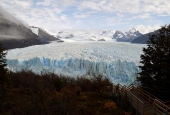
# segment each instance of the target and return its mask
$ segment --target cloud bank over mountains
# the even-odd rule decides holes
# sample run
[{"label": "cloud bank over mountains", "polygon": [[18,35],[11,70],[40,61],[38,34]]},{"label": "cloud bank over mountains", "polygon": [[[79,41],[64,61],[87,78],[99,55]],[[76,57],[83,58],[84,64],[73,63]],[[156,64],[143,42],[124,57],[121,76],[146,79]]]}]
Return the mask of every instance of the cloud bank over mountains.
[{"label": "cloud bank over mountains", "polygon": [[19,25],[22,24],[28,27],[28,25],[24,24],[25,23],[20,20],[11,15],[11,14],[0,7],[0,22],[1,22],[5,19],[10,21],[14,23]]},{"label": "cloud bank over mountains", "polygon": [[169,0],[153,0],[155,1],[147,0],[108,0],[99,0],[101,1],[95,0],[56,0],[14,0],[0,0],[0,4],[2,8],[6,10],[19,19],[24,21],[30,25],[36,26],[52,30],[59,29],[104,29],[123,30],[127,30],[133,27],[137,28],[140,32],[146,33],[157,29],[161,26],[169,23],[170,17],[170,4]]}]

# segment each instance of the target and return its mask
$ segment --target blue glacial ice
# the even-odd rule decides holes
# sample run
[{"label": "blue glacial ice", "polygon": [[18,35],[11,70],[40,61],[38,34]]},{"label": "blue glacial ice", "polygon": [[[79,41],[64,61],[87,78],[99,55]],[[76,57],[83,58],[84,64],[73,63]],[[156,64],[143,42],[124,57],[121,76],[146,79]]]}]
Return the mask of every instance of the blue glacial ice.
[{"label": "blue glacial ice", "polygon": [[72,77],[87,75],[102,74],[108,77],[115,84],[119,83],[128,85],[134,82],[136,73],[139,72],[139,67],[140,56],[142,53],[142,48],[147,45],[135,44],[110,42],[99,42],[101,43],[93,42],[82,42],[80,43],[56,43],[44,45],[31,46],[26,48],[9,50],[7,56],[7,60],[8,68],[12,71],[31,70],[36,73],[40,74],[43,72],[53,72],[59,75],[61,74]]}]

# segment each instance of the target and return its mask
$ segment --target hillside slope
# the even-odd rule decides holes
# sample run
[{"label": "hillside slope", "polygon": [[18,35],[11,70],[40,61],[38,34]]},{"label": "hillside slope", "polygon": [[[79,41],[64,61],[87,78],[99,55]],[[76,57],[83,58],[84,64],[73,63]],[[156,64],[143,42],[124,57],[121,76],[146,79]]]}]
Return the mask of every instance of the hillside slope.
[{"label": "hillside slope", "polygon": [[43,29],[37,27],[31,26],[30,27],[30,28],[34,34],[35,33],[38,37],[38,41],[39,40],[43,43],[48,43],[52,41],[61,40],[59,39],[58,38],[53,36],[54,35],[51,35]]},{"label": "hillside slope", "polygon": [[[7,12],[0,8],[0,42],[2,43],[3,47],[7,48],[5,49],[21,48],[33,45],[38,45],[43,44],[39,39],[38,41],[38,36],[36,35],[28,28],[21,22],[14,17],[12,16],[8,13]],[[14,19],[14,21],[11,20]]]}]

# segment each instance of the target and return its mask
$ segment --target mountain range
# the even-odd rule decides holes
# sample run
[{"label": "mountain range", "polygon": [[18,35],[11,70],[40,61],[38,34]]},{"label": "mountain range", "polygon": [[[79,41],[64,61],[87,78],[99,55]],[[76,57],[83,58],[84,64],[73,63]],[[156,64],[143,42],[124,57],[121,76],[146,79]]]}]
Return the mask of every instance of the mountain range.
[{"label": "mountain range", "polygon": [[76,41],[109,41],[126,42],[130,42],[134,40],[134,39],[143,35],[143,34],[139,32],[139,31],[134,28],[133,28],[128,31],[129,32],[124,32],[124,33],[120,31],[116,30],[117,31],[111,30],[74,30],[76,31],[71,30],[55,31],[48,31],[48,32],[56,37],[65,41],[71,40]]},{"label": "mountain range", "polygon": [[23,25],[18,25],[14,23],[9,21],[10,20],[3,19],[0,15],[0,41],[3,47],[5,47],[7,49],[19,48],[26,47],[32,45],[38,45],[43,43],[37,39],[39,37],[34,34],[33,34],[31,30],[27,28]]},{"label": "mountain range", "polygon": [[33,45],[39,45],[43,44],[48,43],[51,41],[56,40],[60,40],[56,38],[55,37],[50,35],[46,32],[39,28],[38,29],[38,35],[37,35],[34,33],[32,31],[28,26],[21,21],[17,19],[7,12],[0,8],[0,41],[3,47],[7,49],[20,48],[27,47]]},{"label": "mountain range", "polygon": [[134,39],[131,43],[145,44],[147,44],[147,42],[149,39],[149,35],[151,35],[155,34],[158,30],[157,30],[153,32],[150,32],[141,36]]},{"label": "mountain range", "polygon": [[114,35],[113,34],[113,39],[115,39],[119,42],[130,42],[134,40],[134,39],[143,35],[143,34],[139,32],[139,31],[134,28],[131,29],[127,32],[123,33],[120,31],[116,31]]}]

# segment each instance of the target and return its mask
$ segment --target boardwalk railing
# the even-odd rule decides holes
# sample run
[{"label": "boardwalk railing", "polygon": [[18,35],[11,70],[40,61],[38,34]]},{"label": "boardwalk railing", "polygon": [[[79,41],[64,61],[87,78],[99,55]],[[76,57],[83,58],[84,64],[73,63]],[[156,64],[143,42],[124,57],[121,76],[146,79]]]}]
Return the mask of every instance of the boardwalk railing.
[{"label": "boardwalk railing", "polygon": [[127,95],[127,97],[131,105],[132,106],[134,107],[138,115],[138,112],[141,115],[170,115],[170,101],[166,102],[164,102],[153,95],[146,91],[141,88],[134,85],[127,86],[118,84],[119,85],[113,85],[113,88],[109,88],[113,90],[111,92],[116,95],[116,94],[120,94],[119,95],[123,96]]}]

